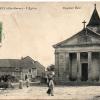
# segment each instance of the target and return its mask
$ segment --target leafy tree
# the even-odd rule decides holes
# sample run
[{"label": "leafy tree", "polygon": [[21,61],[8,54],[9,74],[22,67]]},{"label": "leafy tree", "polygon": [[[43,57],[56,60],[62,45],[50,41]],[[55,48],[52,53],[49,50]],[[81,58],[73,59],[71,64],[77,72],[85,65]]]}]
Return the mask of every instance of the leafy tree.
[{"label": "leafy tree", "polygon": [[55,65],[51,64],[51,65],[47,67],[47,71],[55,71]]}]

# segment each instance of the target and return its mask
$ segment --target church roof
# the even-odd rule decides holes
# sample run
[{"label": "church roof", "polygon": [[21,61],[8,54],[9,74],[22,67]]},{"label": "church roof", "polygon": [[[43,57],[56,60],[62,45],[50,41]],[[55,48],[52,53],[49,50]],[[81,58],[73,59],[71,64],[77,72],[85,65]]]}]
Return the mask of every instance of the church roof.
[{"label": "church roof", "polygon": [[[100,34],[97,33],[93,31],[89,28],[88,27],[84,29],[83,29],[71,37],[54,45],[52,46],[55,48],[60,47],[64,47],[68,46],[66,47],[73,46],[80,46],[89,44],[90,45],[95,44],[93,45],[97,44],[96,45],[100,44]],[[96,38],[97,39],[99,39],[99,42],[98,43],[94,41],[95,42],[91,41],[92,36]],[[68,43],[68,42],[73,40],[73,39],[77,38],[77,42],[75,42],[71,44]],[[91,34],[91,35],[90,36],[90,34]]]},{"label": "church roof", "polygon": [[95,3],[95,7],[91,17],[89,23],[88,22],[87,26],[96,26],[100,25],[100,20],[99,15],[96,8],[96,4]]},{"label": "church roof", "polygon": [[[83,45],[89,44],[90,45],[100,45],[100,20],[99,15],[96,8],[96,4],[95,3],[95,7],[92,15],[88,24],[87,25],[85,29],[85,22],[86,21],[82,22],[84,24],[84,28],[79,32],[71,37],[61,42],[54,45],[53,46],[54,48],[59,47],[63,47],[68,46],[66,47],[71,46],[76,46],[74,45],[79,46],[82,44]],[[76,37],[78,39],[75,40]],[[70,44],[69,42],[70,40]],[[73,41],[74,40],[74,43]]]}]

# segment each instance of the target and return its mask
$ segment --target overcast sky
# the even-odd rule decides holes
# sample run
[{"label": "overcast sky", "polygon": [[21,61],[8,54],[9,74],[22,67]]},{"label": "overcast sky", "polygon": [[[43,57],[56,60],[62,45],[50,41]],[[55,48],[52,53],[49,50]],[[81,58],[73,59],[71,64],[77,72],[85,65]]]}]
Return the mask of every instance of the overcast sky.
[{"label": "overcast sky", "polygon": [[[88,23],[89,20],[94,9],[94,2],[88,3],[90,2],[84,3],[77,3],[79,2],[74,3],[70,3],[66,2],[67,3],[0,3],[0,20],[3,24],[3,37],[2,46],[0,49],[0,59],[11,59],[16,58],[20,59],[23,55],[23,57],[28,56],[32,57],[33,59],[38,61],[45,66],[47,66],[51,64],[54,64],[54,48],[51,46],[66,39],[80,31],[83,27],[82,21],[84,20]],[[97,4],[97,9],[100,16],[100,3],[95,3]]]}]

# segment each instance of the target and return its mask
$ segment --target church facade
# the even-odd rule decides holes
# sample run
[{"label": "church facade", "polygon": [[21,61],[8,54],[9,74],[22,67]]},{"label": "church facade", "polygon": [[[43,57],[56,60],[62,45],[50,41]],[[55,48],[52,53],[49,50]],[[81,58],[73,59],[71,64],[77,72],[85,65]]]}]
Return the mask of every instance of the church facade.
[{"label": "church facade", "polygon": [[53,46],[55,50],[55,78],[56,82],[65,83],[71,81],[90,81],[97,81],[97,83],[100,79],[100,20],[96,7],[96,3],[94,9],[94,10],[90,19],[89,23],[85,26],[85,21],[83,22],[84,26],[84,28],[79,32],[73,36],[61,42],[54,45]]}]

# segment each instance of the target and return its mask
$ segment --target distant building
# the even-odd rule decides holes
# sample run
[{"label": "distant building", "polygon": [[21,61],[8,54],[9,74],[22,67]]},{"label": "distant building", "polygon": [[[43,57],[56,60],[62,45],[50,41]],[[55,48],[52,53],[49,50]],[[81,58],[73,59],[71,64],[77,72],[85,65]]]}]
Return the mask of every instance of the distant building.
[{"label": "distant building", "polygon": [[18,59],[0,59],[0,77],[6,75],[10,75],[16,77],[16,79],[20,79],[21,77],[21,69],[22,71],[21,66],[21,61]]},{"label": "distant building", "polygon": [[56,76],[55,78],[56,82],[65,83],[69,81],[93,81],[100,81],[100,19],[95,5],[93,13],[89,22],[85,28],[85,21],[83,22],[84,24],[84,28],[79,32],[73,36],[68,39],[65,40],[53,46],[55,49],[55,68]]},{"label": "distant building", "polygon": [[37,72],[37,77],[41,77],[40,78],[45,76],[45,67],[42,65],[37,61],[35,61],[34,64],[36,68]]},{"label": "distant building", "polygon": [[31,79],[32,78],[36,78],[37,74],[37,69],[34,63],[35,62],[31,57],[27,56],[27,57],[21,59],[21,67],[22,71],[21,69],[22,73],[22,79],[25,80],[26,80],[27,77]]},{"label": "distant building", "polygon": [[33,78],[40,77],[40,78],[44,77],[45,71],[45,67],[39,63],[39,62],[32,59],[32,58],[28,56],[26,57],[21,59],[22,63],[23,72],[23,76],[27,75],[27,76],[31,78],[32,77]]},{"label": "distant building", "polygon": [[38,76],[43,77],[43,73],[45,72],[45,67],[41,65],[38,61],[34,61],[31,57],[27,56],[27,57],[19,59],[0,59],[0,76],[6,75],[10,75],[15,77],[17,80],[22,79],[24,80],[28,78],[33,79],[34,79]]}]

